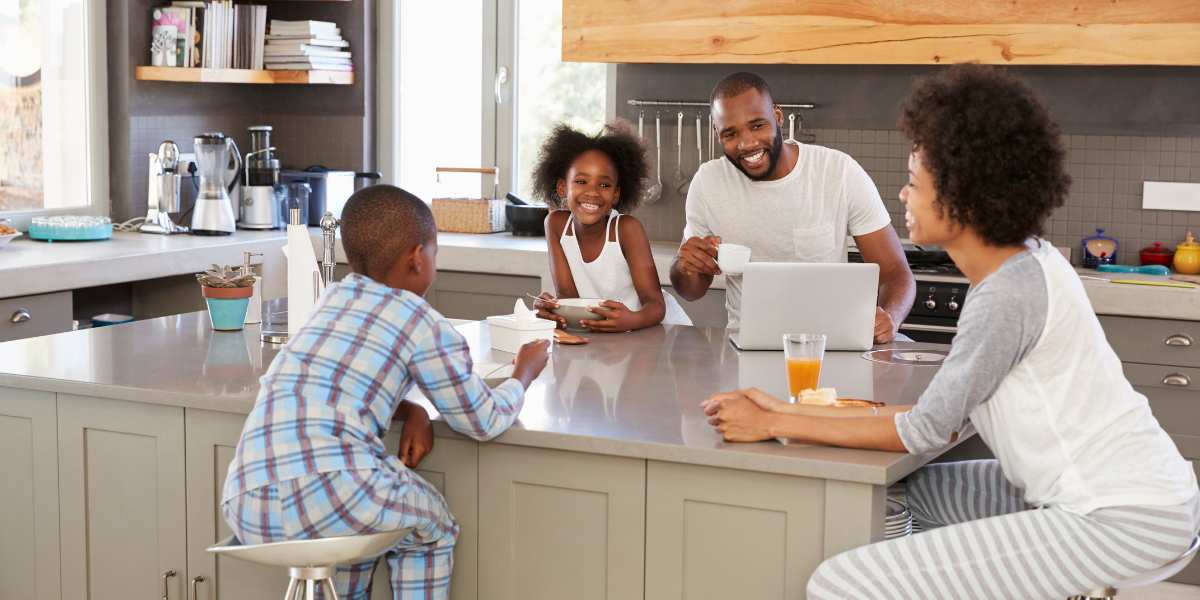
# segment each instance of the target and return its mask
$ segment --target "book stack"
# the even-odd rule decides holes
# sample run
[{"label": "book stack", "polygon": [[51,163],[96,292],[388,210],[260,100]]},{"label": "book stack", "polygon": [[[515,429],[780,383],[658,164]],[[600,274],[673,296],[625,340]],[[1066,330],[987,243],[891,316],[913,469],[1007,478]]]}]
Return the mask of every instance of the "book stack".
[{"label": "book stack", "polygon": [[[210,1],[173,1],[169,6],[153,9],[153,26],[151,56],[152,65],[203,68],[263,69],[264,64],[264,50],[266,34],[266,5],[233,4],[232,0]],[[166,39],[173,34],[175,39],[173,44]]]},{"label": "book stack", "polygon": [[284,21],[272,19],[270,23],[270,32],[266,35],[265,56],[265,68],[271,70],[300,70],[353,71],[353,66],[348,42],[342,38],[336,23],[320,21]]}]

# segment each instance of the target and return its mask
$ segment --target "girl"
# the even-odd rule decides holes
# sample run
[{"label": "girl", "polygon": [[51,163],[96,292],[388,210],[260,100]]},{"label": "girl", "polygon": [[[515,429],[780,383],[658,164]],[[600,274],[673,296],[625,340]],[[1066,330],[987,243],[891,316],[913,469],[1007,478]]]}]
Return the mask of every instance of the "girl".
[{"label": "girl", "polygon": [[[557,298],[600,298],[605,300],[591,309],[603,318],[581,321],[590,330],[600,332],[622,332],[653,326],[661,323],[692,324],[674,298],[663,293],[647,236],[641,222],[626,214],[639,204],[647,169],[644,151],[637,138],[624,126],[609,124],[600,135],[589,136],[560,123],[543,145],[534,172],[534,193],[555,208],[545,219],[545,231],[549,250],[550,266]],[[565,319],[549,311],[556,306],[555,296],[544,292],[535,304],[540,316],[565,325]]]},{"label": "girl", "polygon": [[997,68],[960,64],[920,83],[904,105],[900,126],[913,142],[908,181],[900,193],[912,242],[943,246],[972,284],[949,355],[916,405],[878,409],[820,409],[786,404],[754,389],[714,396],[705,402],[705,412],[727,440],[753,441],[783,436],[811,443],[915,453],[938,452],[972,424],[997,459],[928,465],[908,478],[909,509],[927,531],[848,551],[824,561],[808,582],[808,598],[1062,598],[1105,586],[1171,562],[1188,547],[1200,525],[1200,499],[1193,470],[1152,415],[1147,400],[1124,379],[1120,361],[1108,343],[1076,273],[1060,253],[1039,237],[1046,217],[1063,204],[1069,185],[1058,129],[1029,88]]}]

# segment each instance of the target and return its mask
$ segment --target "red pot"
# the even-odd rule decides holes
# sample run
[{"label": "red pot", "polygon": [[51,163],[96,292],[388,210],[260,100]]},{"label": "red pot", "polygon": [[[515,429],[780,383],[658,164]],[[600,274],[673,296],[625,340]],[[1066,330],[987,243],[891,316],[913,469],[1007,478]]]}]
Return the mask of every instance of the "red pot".
[{"label": "red pot", "polygon": [[1161,242],[1155,242],[1152,246],[1148,246],[1140,251],[1139,256],[1141,265],[1161,265],[1171,267],[1174,255],[1174,251],[1162,246]]}]

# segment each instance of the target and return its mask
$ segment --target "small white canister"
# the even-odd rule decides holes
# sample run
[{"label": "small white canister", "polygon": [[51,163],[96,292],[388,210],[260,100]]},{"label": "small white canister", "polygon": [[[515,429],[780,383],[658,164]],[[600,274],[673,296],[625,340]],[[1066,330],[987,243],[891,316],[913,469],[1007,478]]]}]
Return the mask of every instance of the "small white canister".
[{"label": "small white canister", "polygon": [[509,315],[490,316],[486,318],[489,328],[492,349],[516,354],[521,346],[529,342],[544,339],[552,342],[550,348],[552,352],[554,332],[556,325],[554,321],[538,318],[535,313],[526,307],[523,301],[518,299],[514,308],[514,313]]}]

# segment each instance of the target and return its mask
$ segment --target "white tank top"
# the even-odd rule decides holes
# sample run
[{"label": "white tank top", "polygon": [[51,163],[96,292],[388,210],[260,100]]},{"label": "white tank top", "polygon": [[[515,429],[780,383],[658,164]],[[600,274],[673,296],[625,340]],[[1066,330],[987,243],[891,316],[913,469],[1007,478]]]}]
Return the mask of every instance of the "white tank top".
[{"label": "white tank top", "polygon": [[[619,213],[611,210],[606,225],[604,244],[598,257],[590,262],[585,261],[576,237],[573,222],[573,214],[569,216],[560,238],[560,243],[580,298],[596,298],[619,301],[633,311],[641,310],[642,306],[626,259],[620,246],[619,233]],[[666,309],[663,323],[689,325],[693,324],[673,296],[663,292]]]}]

